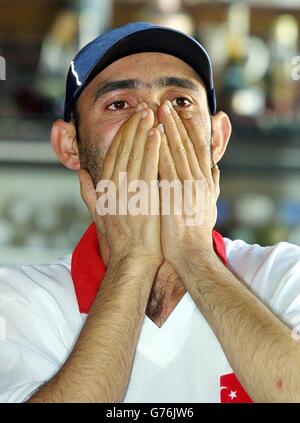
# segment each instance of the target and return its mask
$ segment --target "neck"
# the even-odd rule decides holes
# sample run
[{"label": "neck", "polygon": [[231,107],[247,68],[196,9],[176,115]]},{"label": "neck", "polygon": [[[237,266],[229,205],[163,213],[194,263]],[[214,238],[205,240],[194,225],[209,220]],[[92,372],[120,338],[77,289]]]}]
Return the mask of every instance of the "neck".
[{"label": "neck", "polygon": [[186,292],[186,290],[177,274],[169,263],[165,261],[160,268],[155,277],[147,304],[146,313],[148,317],[149,317],[160,326],[166,319]]},{"label": "neck", "polygon": [[[176,306],[186,292],[186,290],[178,276],[170,264],[165,260],[160,267],[155,277],[151,290],[146,308],[146,315],[157,324],[160,328],[164,322]],[[106,238],[98,233],[97,232],[100,249],[100,253],[105,266],[107,266],[109,259],[109,247]]]}]

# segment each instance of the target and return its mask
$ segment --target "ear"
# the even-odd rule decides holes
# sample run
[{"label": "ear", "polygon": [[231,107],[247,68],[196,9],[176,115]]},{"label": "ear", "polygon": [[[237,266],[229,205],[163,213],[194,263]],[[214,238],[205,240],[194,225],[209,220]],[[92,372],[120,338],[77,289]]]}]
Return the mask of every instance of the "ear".
[{"label": "ear", "polygon": [[213,159],[217,164],[223,156],[225,152],[231,133],[231,124],[228,115],[220,110],[216,115],[212,116],[212,153]]},{"label": "ear", "polygon": [[53,123],[51,134],[51,143],[54,150],[58,158],[62,164],[68,168],[76,171],[80,169],[80,164],[78,148],[76,136],[76,131],[74,125],[71,123],[66,122],[60,119]]}]

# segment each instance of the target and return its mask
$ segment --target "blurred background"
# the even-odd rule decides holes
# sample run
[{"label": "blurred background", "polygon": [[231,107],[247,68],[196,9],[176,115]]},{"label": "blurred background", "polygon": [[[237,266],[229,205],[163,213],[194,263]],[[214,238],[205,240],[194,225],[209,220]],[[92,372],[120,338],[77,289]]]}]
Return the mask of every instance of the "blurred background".
[{"label": "blurred background", "polygon": [[221,174],[221,194],[218,204],[219,213],[217,227],[223,235],[235,239],[240,238],[248,242],[269,245],[284,240],[300,245],[300,82],[300,36],[299,32],[300,12],[300,0],[200,1],[196,0],[15,0],[0,0],[0,52],[2,68],[0,78],[0,264],[42,263],[71,252],[90,222],[90,217],[80,198],[77,176],[60,165],[51,149],[49,137],[52,120],[62,116],[66,74],[71,60],[78,49],[105,30],[133,21],[141,20],[162,24],[188,33],[204,44],[212,59],[217,90],[218,109],[226,111],[232,120],[233,133],[226,155],[220,164]]}]

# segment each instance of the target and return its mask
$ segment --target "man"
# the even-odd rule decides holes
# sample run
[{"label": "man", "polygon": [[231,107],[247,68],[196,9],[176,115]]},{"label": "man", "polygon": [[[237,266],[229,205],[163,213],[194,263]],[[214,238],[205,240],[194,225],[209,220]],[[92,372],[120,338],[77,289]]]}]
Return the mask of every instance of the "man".
[{"label": "man", "polygon": [[[0,393],[2,401],[21,402],[284,402],[300,401],[300,352],[295,330],[300,314],[300,248],[283,242],[270,248],[225,239],[213,229],[216,219],[216,203],[219,192],[219,171],[217,164],[224,154],[232,130],[226,113],[217,112],[210,61],[205,51],[197,41],[180,32],[146,23],[135,22],[103,34],[79,52],[72,63],[68,74],[64,120],[55,121],[50,139],[57,156],[66,167],[78,172],[82,196],[94,221],[71,255],[46,265],[0,269],[0,313],[6,325],[0,351],[1,363]],[[139,180],[150,186],[152,181],[190,181],[195,202],[196,181],[202,182],[203,216],[202,224],[186,225],[186,215],[173,213],[104,214],[99,211],[100,181],[111,181],[117,188],[121,172],[126,173],[128,182]],[[163,200],[156,182],[151,201],[161,209]],[[117,201],[125,193],[118,187],[116,191]]]}]

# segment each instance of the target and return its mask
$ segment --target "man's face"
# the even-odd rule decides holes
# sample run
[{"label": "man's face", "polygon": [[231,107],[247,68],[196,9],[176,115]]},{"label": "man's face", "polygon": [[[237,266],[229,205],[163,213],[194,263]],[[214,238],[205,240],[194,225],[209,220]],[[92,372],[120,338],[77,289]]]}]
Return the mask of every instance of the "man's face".
[{"label": "man's face", "polygon": [[103,161],[113,139],[120,127],[135,111],[138,104],[144,102],[154,111],[155,121],[154,125],[159,124],[160,108],[164,100],[169,99],[176,111],[189,110],[199,121],[205,138],[209,144],[211,137],[211,124],[205,88],[195,71],[187,64],[175,56],[161,53],[152,52],[129,55],[116,61],[99,73],[84,90],[78,101],[80,135],[79,150],[81,167],[89,170],[95,185],[99,182]]}]

